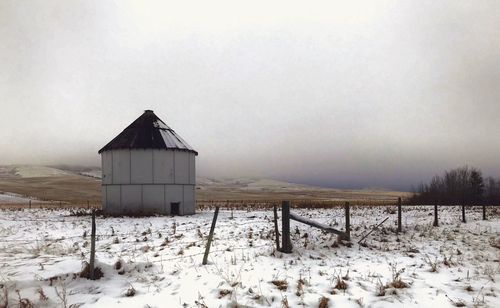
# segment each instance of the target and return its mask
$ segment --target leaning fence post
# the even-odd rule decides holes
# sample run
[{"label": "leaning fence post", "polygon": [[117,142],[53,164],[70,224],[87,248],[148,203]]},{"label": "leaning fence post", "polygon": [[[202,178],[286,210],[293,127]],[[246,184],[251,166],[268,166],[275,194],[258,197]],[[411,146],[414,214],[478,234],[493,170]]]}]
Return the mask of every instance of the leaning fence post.
[{"label": "leaning fence post", "polygon": [[401,207],[402,203],[401,197],[399,197],[398,200],[398,232],[402,232],[402,211]]},{"label": "leaning fence post", "polygon": [[350,227],[350,206],[349,202],[346,202],[345,205],[345,238],[348,242],[349,241],[351,240],[350,233],[351,228]]},{"label": "leaning fence post", "polygon": [[90,272],[89,273],[89,277],[91,280],[95,280],[94,274],[95,258],[95,239],[96,231],[95,214],[95,210],[93,210],[92,213],[92,220],[91,239],[91,246],[90,257],[89,268]]},{"label": "leaning fence post", "polygon": [[462,222],[465,223],[466,223],[465,210],[465,205],[462,205]]},{"label": "leaning fence post", "polygon": [[211,244],[213,237],[214,232],[217,219],[219,210],[219,206],[216,206],[212,223],[205,251],[202,264],[205,265],[207,264],[207,261]]},{"label": "leaning fence post", "polygon": [[279,237],[278,223],[277,206],[275,203],[273,208],[274,216],[274,224],[276,240],[276,248],[279,252],[280,248]]},{"label": "leaning fence post", "polygon": [[290,202],[288,201],[282,201],[282,243],[281,252],[286,253],[290,253],[292,252],[292,248],[290,236]]},{"label": "leaning fence post", "polygon": [[434,221],[433,226],[436,227],[438,226],[438,207],[436,203],[434,206]]},{"label": "leaning fence post", "polygon": [[484,203],[482,206],[483,220],[487,220],[486,215],[486,206]]}]

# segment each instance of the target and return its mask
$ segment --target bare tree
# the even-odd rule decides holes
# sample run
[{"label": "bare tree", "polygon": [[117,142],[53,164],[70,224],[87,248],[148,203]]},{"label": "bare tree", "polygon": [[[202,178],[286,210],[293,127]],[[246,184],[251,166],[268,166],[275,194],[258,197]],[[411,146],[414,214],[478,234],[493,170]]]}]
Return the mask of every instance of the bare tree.
[{"label": "bare tree", "polygon": [[413,196],[409,201],[414,204],[423,204],[464,205],[479,205],[485,202],[498,204],[500,201],[500,182],[488,177],[486,185],[483,178],[481,170],[477,168],[467,166],[463,166],[449,171],[445,171],[443,176],[436,175],[432,179],[429,184],[420,183]]}]

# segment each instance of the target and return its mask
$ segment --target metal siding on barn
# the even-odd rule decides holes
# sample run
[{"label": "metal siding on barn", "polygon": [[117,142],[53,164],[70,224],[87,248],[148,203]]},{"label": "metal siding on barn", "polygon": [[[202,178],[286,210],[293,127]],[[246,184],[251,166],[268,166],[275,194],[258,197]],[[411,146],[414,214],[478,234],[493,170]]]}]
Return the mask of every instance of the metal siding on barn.
[{"label": "metal siding on barn", "polygon": [[123,214],[142,213],[142,189],[141,185],[121,185],[121,203]]},{"label": "metal siding on barn", "polygon": [[184,185],[184,195],[183,214],[185,215],[194,214],[195,212],[195,192],[194,185]]},{"label": "metal siding on barn", "polygon": [[113,150],[112,153],[112,161],[113,179],[112,184],[130,184],[130,150]]},{"label": "metal siding on barn", "polygon": [[106,202],[106,212],[109,213],[121,213],[122,210],[121,205],[121,197],[120,195],[121,185],[106,185],[106,195],[107,193]]},{"label": "metal siding on barn", "polygon": [[153,170],[154,178],[154,183],[161,184],[174,184],[174,152],[166,150],[153,150],[153,157],[154,161],[153,164],[154,172]]},{"label": "metal siding on barn", "polygon": [[111,184],[113,179],[112,178],[112,152],[108,151],[102,153],[102,183],[105,184]]},{"label": "metal siding on barn", "polygon": [[103,185],[102,188],[102,200],[101,198],[102,209],[105,210],[107,205],[107,189],[105,185]]},{"label": "metal siding on barn", "polygon": [[189,184],[191,184],[195,185],[196,183],[196,174],[195,169],[196,171],[195,158],[195,154],[193,153],[189,153]]},{"label": "metal siding on barn", "polygon": [[164,213],[165,203],[165,189],[164,185],[143,185],[143,208],[144,212],[149,213]]},{"label": "metal siding on barn", "polygon": [[[102,193],[102,203],[104,211],[111,214],[134,214],[147,213],[170,214],[170,202],[180,202],[180,215],[194,214],[196,209],[195,196],[195,185],[196,181],[195,158],[194,153],[178,151],[158,150],[116,150],[103,152],[102,156],[103,178]],[[175,179],[176,184],[165,184],[173,181]],[[129,185],[131,177],[134,185]],[[110,182],[114,185],[107,185],[105,181]]]},{"label": "metal siding on barn", "polygon": [[153,184],[153,154],[152,150],[142,150],[130,150],[131,165],[131,184]]},{"label": "metal siding on barn", "polygon": [[182,185],[165,185],[165,205],[166,213],[170,214],[171,213],[170,208],[171,210],[170,204],[173,202],[179,202],[180,204],[180,210],[182,215],[183,201],[183,189]]},{"label": "metal siding on barn", "polygon": [[175,165],[175,184],[188,184],[189,182],[189,154],[188,152],[180,151],[176,151],[174,152],[175,158],[174,157]]}]

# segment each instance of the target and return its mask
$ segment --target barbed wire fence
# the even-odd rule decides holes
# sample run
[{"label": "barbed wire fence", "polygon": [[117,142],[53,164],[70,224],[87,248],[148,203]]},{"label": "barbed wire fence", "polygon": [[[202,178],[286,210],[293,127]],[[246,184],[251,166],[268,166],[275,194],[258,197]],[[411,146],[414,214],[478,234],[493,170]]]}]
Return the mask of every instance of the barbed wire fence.
[{"label": "barbed wire fence", "polygon": [[[2,258],[13,259],[22,258],[22,252],[38,256],[42,255],[44,260],[55,260],[68,257],[77,258],[90,264],[90,273],[94,273],[93,260],[92,255],[109,253],[108,248],[113,245],[119,244],[121,249],[133,250],[131,255],[136,255],[141,252],[141,246],[157,244],[158,248],[164,246],[177,253],[177,257],[170,254],[154,254],[155,260],[147,260],[146,263],[162,263],[176,260],[191,259],[204,254],[203,252],[188,254],[184,254],[184,249],[192,247],[203,247],[206,242],[206,236],[202,230],[204,226],[194,226],[179,227],[175,221],[169,226],[154,231],[149,228],[143,231],[137,230],[133,232],[119,232],[112,228],[103,232],[96,232],[100,223],[91,223],[96,220],[95,210],[90,210],[89,216],[83,220],[80,215],[77,222],[86,224],[91,228],[90,233],[88,228],[80,235],[61,236],[57,237],[44,236],[29,238],[0,238],[0,249]],[[269,243],[256,245],[252,244],[246,246],[238,246],[239,235],[226,235],[216,239],[220,242],[227,242],[232,244],[222,249],[212,250],[212,255],[226,254],[239,250],[252,249],[273,246]],[[0,218],[0,220],[15,223],[52,224],[60,223],[65,224],[72,223],[71,218],[57,219],[35,218]],[[223,226],[227,227],[234,223],[234,215],[227,212],[223,220]],[[238,225],[246,225],[269,221],[265,219],[257,219],[249,218],[249,221],[238,222]],[[183,232],[197,232],[198,239],[184,238]],[[57,245],[66,245],[65,249],[60,247],[50,247]],[[84,241],[77,246],[73,245],[79,240]],[[95,224],[97,226],[92,233],[91,226]],[[95,248],[85,249],[90,245]],[[33,256],[26,256],[26,258],[33,258]],[[94,278],[90,275],[90,279]],[[105,241],[107,239],[114,239]]]},{"label": "barbed wire fence", "polygon": [[[166,262],[190,259],[206,255],[206,251],[187,254],[183,254],[186,247],[197,247],[202,248],[207,242],[208,223],[194,226],[189,224],[179,227],[179,223],[169,221],[165,224],[171,226],[156,230],[135,230],[131,232],[120,232],[108,227],[104,230],[98,228],[100,223],[96,223],[94,240],[92,240],[92,232],[88,232],[92,225],[92,216],[95,222],[95,209],[91,208],[76,209],[63,218],[24,218],[20,217],[2,218],[0,220],[15,223],[52,224],[71,224],[77,221],[81,224],[83,221],[88,226],[81,235],[57,236],[45,236],[29,238],[0,238],[0,247],[2,258],[17,259],[24,257],[20,254],[26,246],[31,254],[43,254],[44,260],[55,260],[64,257],[77,258],[90,264],[92,251],[98,254],[113,254],[109,249],[113,245],[122,244],[121,249],[130,249],[134,256],[143,252],[139,246],[148,245],[155,245],[155,241],[164,241],[156,243],[158,247],[168,247],[178,255],[159,253],[155,254],[153,261],[146,258],[145,262],[162,264]],[[238,244],[241,239],[241,235],[235,234],[224,234],[216,238],[216,241],[232,243],[224,248],[217,248],[209,253],[213,256],[230,253],[240,250],[268,247],[273,251],[274,243],[273,236],[279,235],[273,225],[272,213],[264,218],[253,216],[238,217],[237,223],[234,214],[234,208],[220,209],[221,219],[219,227],[227,228],[235,225],[242,226],[257,224],[268,224],[267,232],[272,235],[261,243],[244,245]],[[306,216],[316,219],[327,219],[333,221],[342,221],[344,214],[342,206],[318,209],[319,213],[304,212]],[[431,205],[402,205],[400,201],[398,204],[377,206],[381,212],[388,211],[398,213],[398,232],[402,226],[401,217],[404,213],[403,209],[421,209],[427,211]],[[199,239],[190,239],[183,236],[183,232],[197,232]],[[353,205],[351,214],[367,208],[360,205]],[[487,219],[484,206],[474,207],[475,211],[482,211],[482,218]],[[449,211],[454,211],[456,207],[448,206],[438,206]],[[93,250],[88,248],[89,242],[97,245]],[[79,239],[85,242],[79,246],[74,246]],[[438,205],[432,205],[436,214]],[[57,245],[66,245],[66,247],[50,247]],[[202,211],[211,211],[209,206]],[[101,221],[107,218],[103,217],[96,221]],[[329,215],[321,215],[325,212],[329,212]],[[494,214],[498,214],[495,207]],[[67,219],[71,217],[79,219]],[[248,220],[243,222],[241,218]],[[76,211],[86,211],[85,213]]]}]

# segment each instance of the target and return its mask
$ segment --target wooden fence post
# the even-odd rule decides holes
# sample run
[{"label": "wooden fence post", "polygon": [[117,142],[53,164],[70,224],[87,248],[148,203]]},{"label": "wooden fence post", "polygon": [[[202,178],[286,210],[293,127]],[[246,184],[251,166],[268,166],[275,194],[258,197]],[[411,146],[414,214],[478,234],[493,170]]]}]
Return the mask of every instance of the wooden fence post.
[{"label": "wooden fence post", "polygon": [[95,262],[95,241],[96,231],[95,214],[95,210],[93,210],[92,213],[92,220],[91,239],[91,246],[90,257],[89,268],[90,272],[89,273],[89,277],[91,280],[95,280],[94,272]]},{"label": "wooden fence post", "polygon": [[398,228],[397,233],[402,232],[402,201],[400,196],[398,199]]},{"label": "wooden fence post", "polygon": [[286,253],[290,253],[292,252],[292,248],[290,234],[290,202],[288,201],[282,201],[282,243],[281,252]]},{"label": "wooden fence post", "polygon": [[32,207],[32,202],[30,198],[29,203],[29,209],[33,208]]},{"label": "wooden fence post", "polygon": [[213,237],[214,232],[217,219],[219,210],[219,206],[216,206],[212,223],[208,239],[204,255],[202,264],[205,265],[207,264],[209,252],[211,244]]},{"label": "wooden fence post", "polygon": [[484,203],[482,206],[483,220],[487,220],[486,215],[486,206]]},{"label": "wooden fence post", "polygon": [[436,203],[434,206],[434,219],[433,226],[436,227],[438,226],[438,207]]},{"label": "wooden fence post", "polygon": [[280,248],[279,237],[278,223],[277,206],[275,203],[273,208],[274,216],[274,224],[275,232],[276,244],[276,248],[279,252]]},{"label": "wooden fence post", "polygon": [[462,205],[462,222],[465,223],[466,223],[465,210],[465,205]]},{"label": "wooden fence post", "polygon": [[349,241],[351,240],[350,233],[351,228],[350,227],[350,206],[349,202],[346,202],[345,205],[345,238],[348,242]]}]

